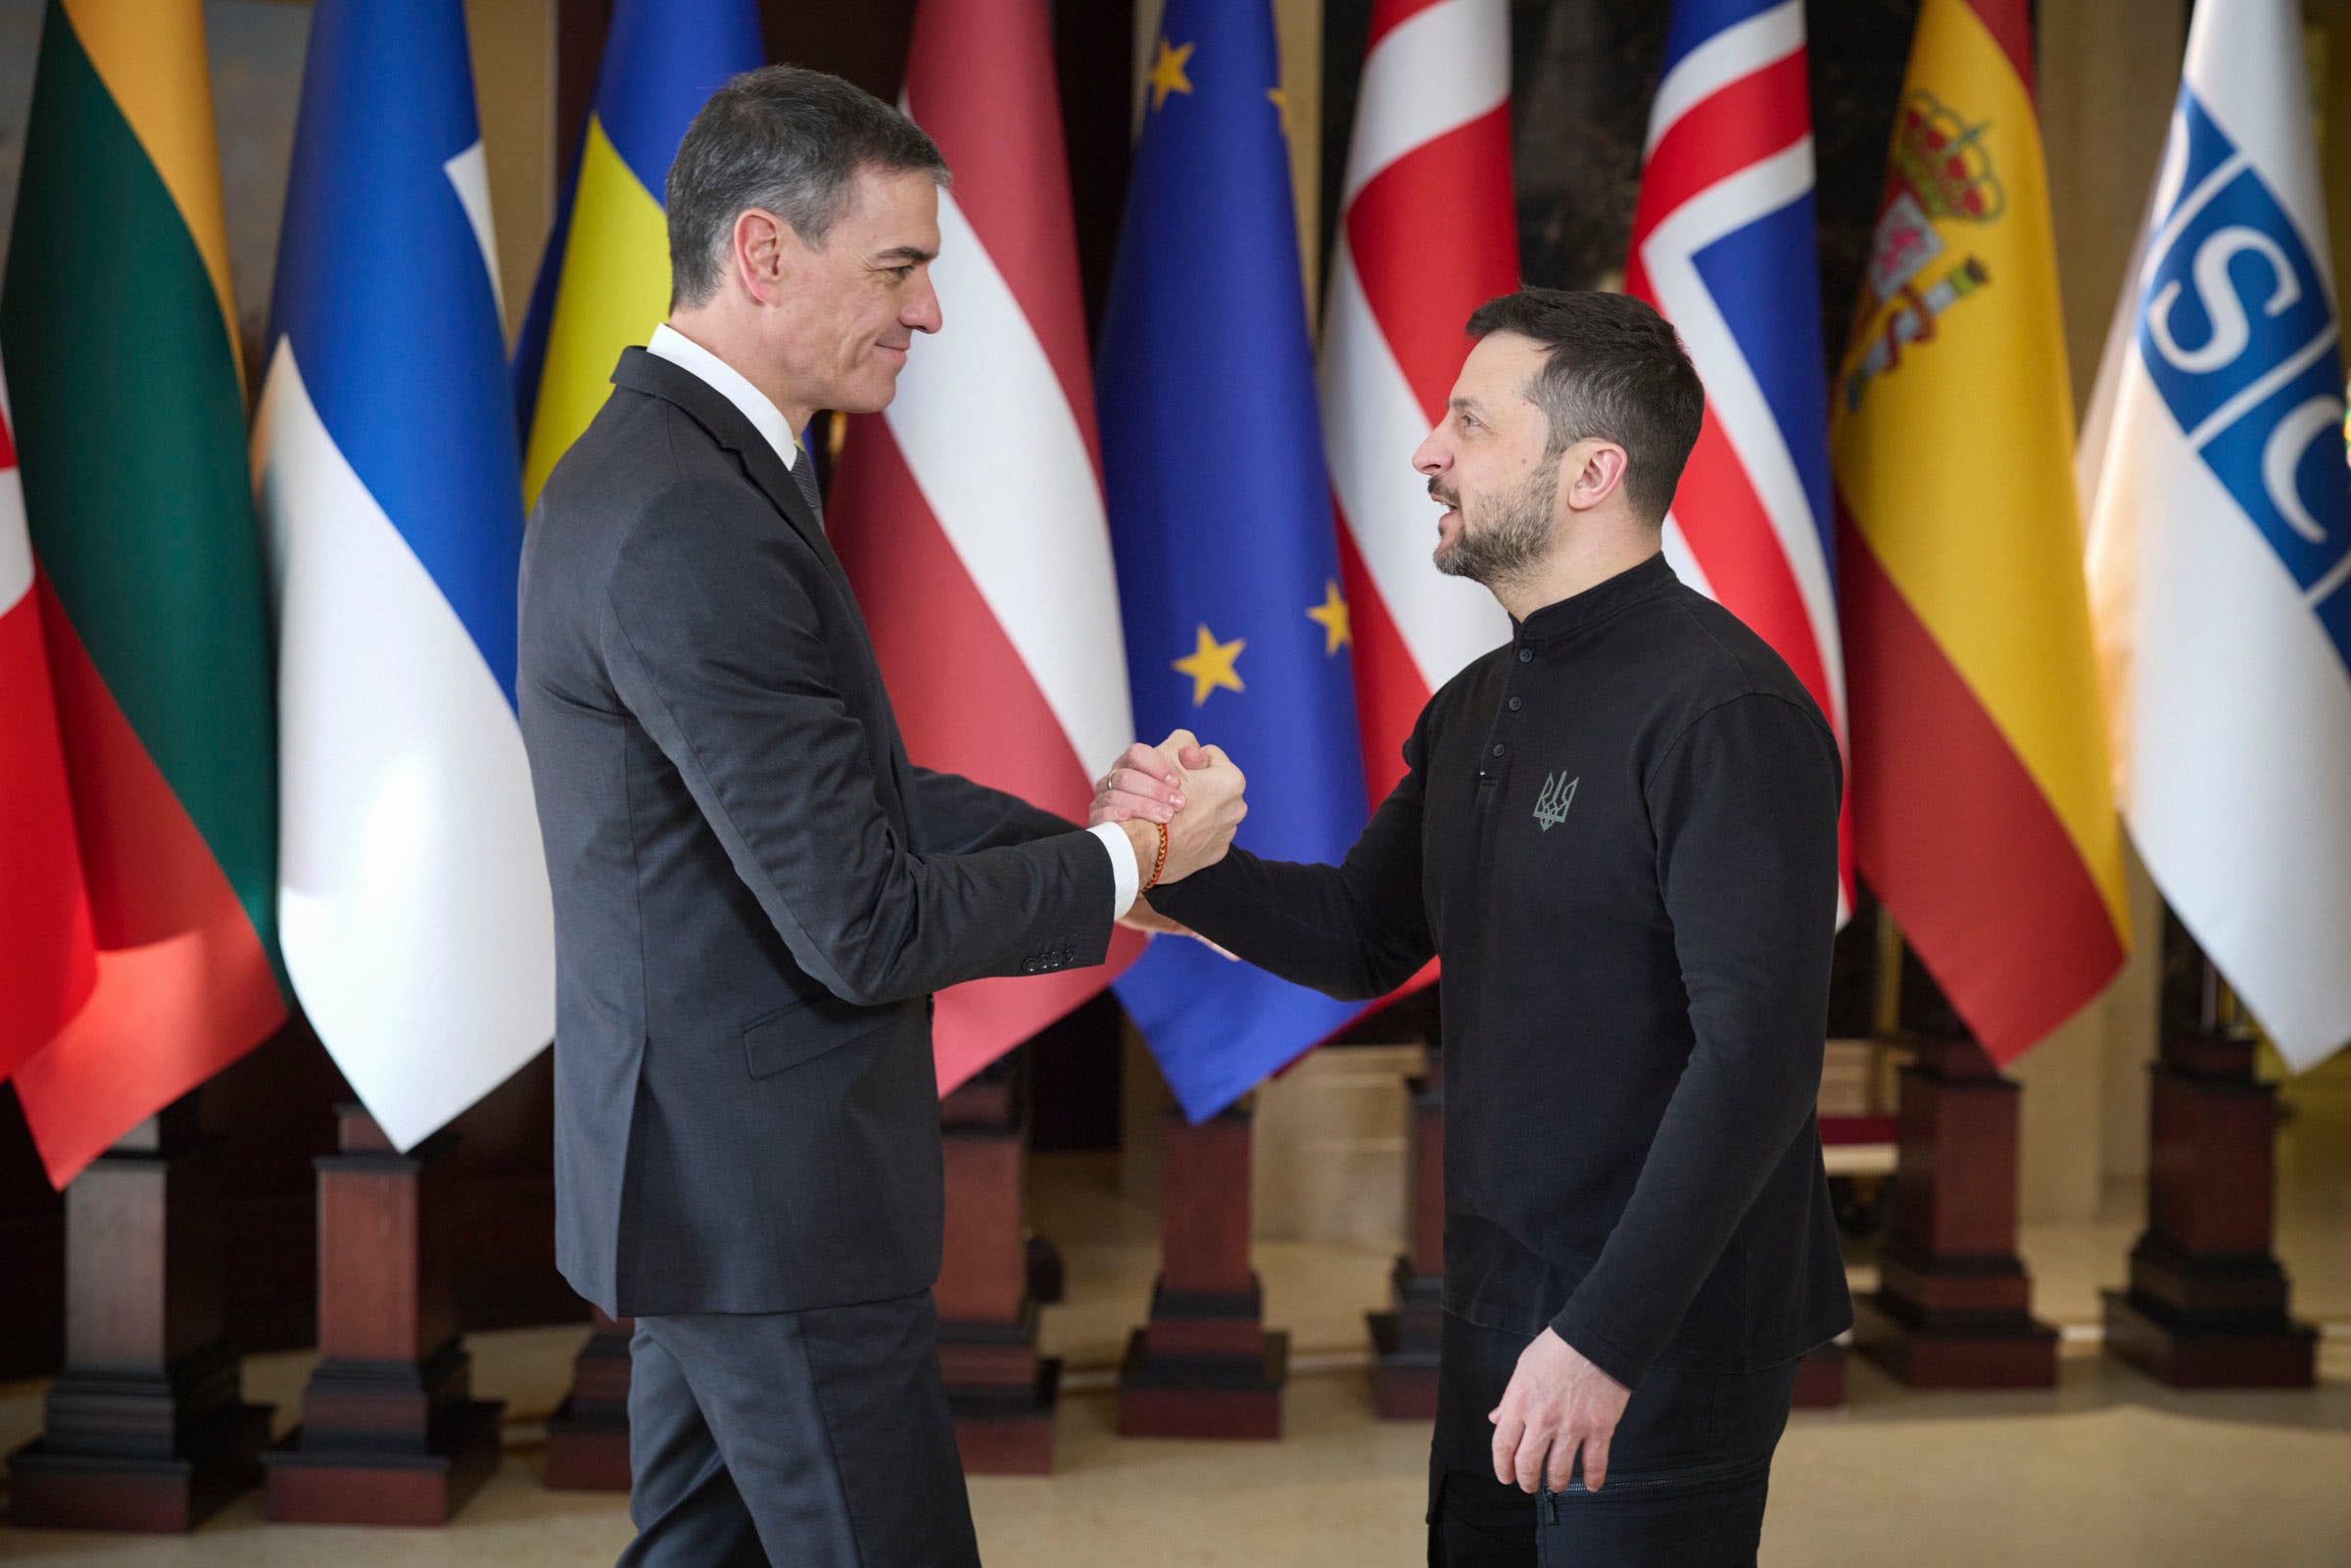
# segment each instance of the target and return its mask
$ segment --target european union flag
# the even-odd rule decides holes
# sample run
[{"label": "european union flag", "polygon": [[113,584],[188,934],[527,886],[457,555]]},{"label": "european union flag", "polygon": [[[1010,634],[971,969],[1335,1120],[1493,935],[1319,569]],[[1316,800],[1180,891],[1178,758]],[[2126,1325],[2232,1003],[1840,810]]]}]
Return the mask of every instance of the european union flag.
[{"label": "european union flag", "polygon": [[[1225,749],[1248,776],[1250,812],[1239,841],[1269,858],[1337,862],[1365,824],[1365,793],[1334,531],[1303,292],[1273,24],[1268,0],[1171,0],[1147,79],[1147,99],[1102,336],[1097,379],[1103,459],[1137,729],[1150,739],[1182,726]],[[1204,1120],[1345,1022],[1355,1009],[1182,940],[1160,939],[1115,985],[1189,1117]]]}]

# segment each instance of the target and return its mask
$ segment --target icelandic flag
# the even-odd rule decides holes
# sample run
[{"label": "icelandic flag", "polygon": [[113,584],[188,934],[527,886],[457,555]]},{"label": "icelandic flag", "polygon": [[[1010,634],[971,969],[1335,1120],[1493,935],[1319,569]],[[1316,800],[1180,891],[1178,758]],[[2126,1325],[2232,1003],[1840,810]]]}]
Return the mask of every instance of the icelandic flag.
[{"label": "icelandic flag", "polygon": [[412,1148],[547,1046],[554,1025],[552,904],[514,703],[521,489],[497,290],[486,174],[460,0],[319,0],[313,14],[274,290],[270,343],[254,438],[257,492],[270,553],[279,641],[281,927],[287,967],[300,1001],[346,1077],[396,1146]]},{"label": "icelandic flag", "polygon": [[2294,1069],[2307,1069],[2351,1038],[2351,487],[2336,435],[2344,418],[2338,335],[2297,4],[2287,0],[2196,8],[2179,98],[2142,245],[2101,378],[2111,411],[2090,512],[2088,562],[2093,610],[2107,688],[2120,799],[2140,853],[2169,903]]},{"label": "icelandic flag", "polygon": [[[1338,862],[1366,822],[1366,800],[1334,530],[1305,310],[1273,26],[1268,0],[1171,0],[1156,45],[1098,356],[1097,381],[1106,491],[1138,733],[1153,740],[1181,726],[1228,751],[1251,781],[1242,845],[1269,858]],[[1189,1117],[1204,1120],[1344,1023],[1358,1009],[1230,961],[1192,941],[1158,939],[1115,986]]]}]

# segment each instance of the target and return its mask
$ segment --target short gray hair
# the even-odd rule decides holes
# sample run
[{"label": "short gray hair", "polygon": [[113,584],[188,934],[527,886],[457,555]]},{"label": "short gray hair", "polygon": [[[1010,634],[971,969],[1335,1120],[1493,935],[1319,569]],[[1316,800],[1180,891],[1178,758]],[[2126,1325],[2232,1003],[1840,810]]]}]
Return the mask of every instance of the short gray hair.
[{"label": "short gray hair", "polygon": [[781,216],[805,244],[820,248],[846,206],[853,180],[866,169],[926,172],[943,186],[952,176],[932,138],[891,106],[839,77],[787,64],[738,74],[713,94],[689,125],[666,178],[665,197],[674,309],[704,304],[717,290],[736,219],[747,209],[759,208]]}]

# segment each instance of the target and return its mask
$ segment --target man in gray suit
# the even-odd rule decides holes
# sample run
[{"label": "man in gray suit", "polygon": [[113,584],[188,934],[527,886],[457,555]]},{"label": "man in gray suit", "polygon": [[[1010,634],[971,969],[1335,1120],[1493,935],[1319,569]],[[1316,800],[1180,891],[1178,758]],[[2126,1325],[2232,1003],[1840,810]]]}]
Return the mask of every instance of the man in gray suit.
[{"label": "man in gray suit", "polygon": [[1220,859],[1243,811],[1240,775],[1218,755],[1168,792],[1152,820],[1086,832],[1004,794],[909,765],[857,606],[824,535],[810,463],[794,437],[819,408],[875,411],[888,404],[914,335],[942,325],[929,274],[945,166],[930,138],[882,102],[830,76],[781,66],[736,77],[688,129],[666,185],[673,294],[669,322],[618,362],[614,393],[547,483],[523,550],[519,702],[554,895],[559,989],[556,1054],[558,1260],[567,1280],[608,1313],[635,1317],[631,1511],[640,1533],[622,1563],[973,1564],[978,1556],[936,1361],[931,1290],[941,1259],[941,1163],[929,993],[963,980],[1097,964],[1137,890]]}]

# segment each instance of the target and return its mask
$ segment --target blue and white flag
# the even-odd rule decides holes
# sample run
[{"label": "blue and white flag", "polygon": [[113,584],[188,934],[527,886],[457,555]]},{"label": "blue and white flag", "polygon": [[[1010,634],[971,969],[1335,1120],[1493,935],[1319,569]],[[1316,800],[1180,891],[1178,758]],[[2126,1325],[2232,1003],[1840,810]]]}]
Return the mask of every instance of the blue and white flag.
[{"label": "blue and white flag", "polygon": [[547,1046],[554,1025],[552,903],[514,704],[521,486],[497,286],[485,167],[460,0],[320,0],[313,10],[254,446],[258,499],[270,548],[279,642],[281,830],[279,909],[287,967],[302,1004],[346,1077],[396,1146],[412,1148]]},{"label": "blue and white flag", "polygon": [[2142,858],[2175,911],[2291,1065],[2305,1069],[2351,1039],[2351,479],[2342,460],[2343,380],[2299,13],[2295,0],[2200,0],[2192,24],[2181,91],[2141,248],[2101,378],[2106,425],[2089,514],[2088,567],[2122,807]]}]

